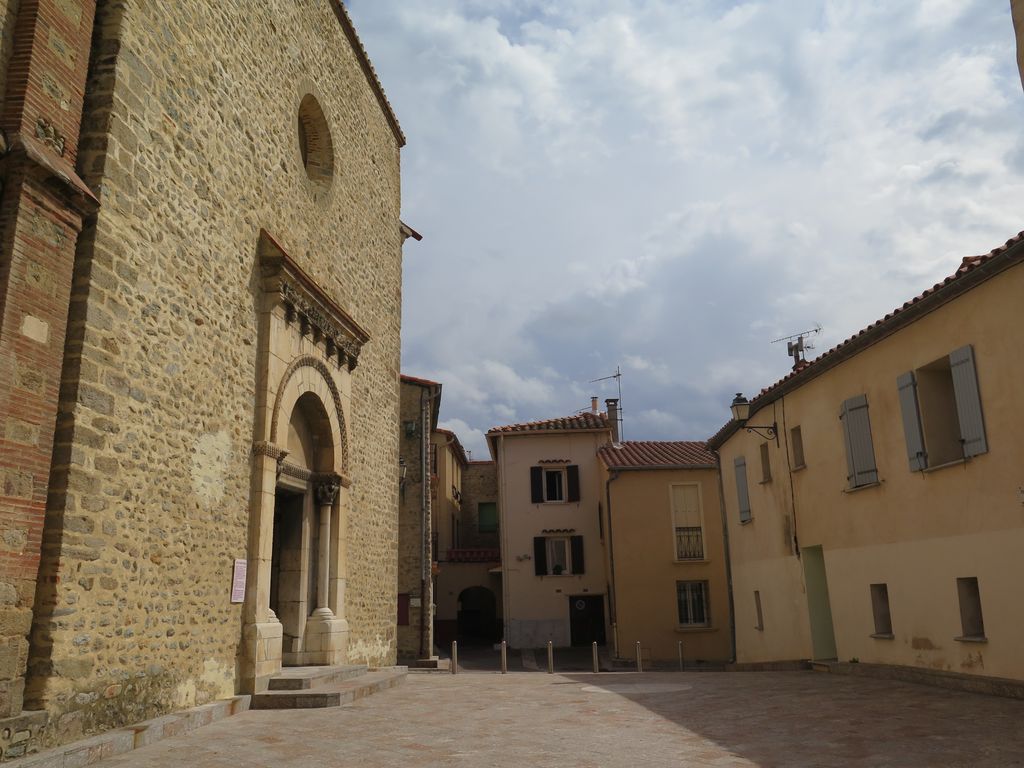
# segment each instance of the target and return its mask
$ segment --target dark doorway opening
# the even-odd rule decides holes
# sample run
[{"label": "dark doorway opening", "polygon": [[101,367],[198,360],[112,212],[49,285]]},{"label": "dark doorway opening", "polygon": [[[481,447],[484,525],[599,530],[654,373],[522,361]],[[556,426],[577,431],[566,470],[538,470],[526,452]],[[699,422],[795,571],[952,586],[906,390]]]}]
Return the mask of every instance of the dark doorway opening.
[{"label": "dark doorway opening", "polygon": [[457,619],[458,631],[458,641],[462,644],[491,645],[499,640],[496,604],[496,598],[493,592],[485,587],[476,586],[465,589],[459,594]]},{"label": "dark doorway opening", "polygon": [[604,598],[600,595],[580,595],[569,597],[571,644],[575,646],[584,646],[596,642],[602,646],[606,644],[604,609]]},{"label": "dark doorway opening", "polygon": [[273,524],[269,606],[283,626],[283,649],[288,651],[301,636],[304,628],[308,585],[303,583],[302,575],[304,494],[278,486],[276,492]]}]

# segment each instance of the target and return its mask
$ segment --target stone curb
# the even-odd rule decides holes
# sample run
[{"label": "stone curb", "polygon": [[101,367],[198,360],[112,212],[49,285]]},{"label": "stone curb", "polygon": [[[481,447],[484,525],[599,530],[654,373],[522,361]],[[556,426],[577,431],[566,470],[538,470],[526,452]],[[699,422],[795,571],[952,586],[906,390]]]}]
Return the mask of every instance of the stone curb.
[{"label": "stone curb", "polygon": [[163,739],[188,733],[209,724],[248,710],[250,705],[250,695],[239,695],[107,732],[100,735],[25,757],[15,764],[21,768],[78,768],[155,743]]}]

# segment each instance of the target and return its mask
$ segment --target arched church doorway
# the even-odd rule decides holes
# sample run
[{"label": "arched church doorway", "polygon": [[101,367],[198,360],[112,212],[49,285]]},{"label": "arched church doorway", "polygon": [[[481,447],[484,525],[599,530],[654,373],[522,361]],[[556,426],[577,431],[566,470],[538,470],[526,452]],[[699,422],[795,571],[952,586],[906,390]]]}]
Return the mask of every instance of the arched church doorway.
[{"label": "arched church doorway", "polygon": [[488,587],[474,586],[464,590],[459,594],[457,620],[459,644],[470,645],[489,645],[498,641],[497,602],[494,594]]},{"label": "arched church doorway", "polygon": [[277,481],[273,519],[269,606],[282,625],[282,663],[290,666],[314,663],[311,658],[310,635],[311,625],[321,614],[332,619],[328,607],[331,498],[324,504],[323,494],[317,483],[318,474],[330,473],[334,465],[334,441],[329,417],[320,399],[314,393],[305,393],[297,400],[288,422],[287,455],[289,471],[280,473]]}]

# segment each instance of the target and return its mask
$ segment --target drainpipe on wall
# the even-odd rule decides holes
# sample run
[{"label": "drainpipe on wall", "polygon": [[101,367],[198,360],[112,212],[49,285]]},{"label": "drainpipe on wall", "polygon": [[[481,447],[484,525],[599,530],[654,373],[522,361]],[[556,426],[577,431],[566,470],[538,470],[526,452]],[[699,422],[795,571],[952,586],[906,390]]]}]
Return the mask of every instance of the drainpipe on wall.
[{"label": "drainpipe on wall", "polygon": [[608,540],[611,586],[609,597],[609,607],[613,644],[613,654],[615,658],[619,657],[618,631],[617,626],[617,605],[615,584],[614,547],[612,515],[612,506],[610,490],[611,483],[618,478],[620,473],[612,470],[606,482],[606,505],[608,513]]},{"label": "drainpipe on wall", "polygon": [[429,449],[432,403],[433,396],[428,389],[421,389],[421,438],[420,442],[421,500],[421,545],[420,549],[421,573],[419,625],[419,658],[422,659],[432,655],[432,648],[426,649],[427,580],[430,576],[430,569],[432,557],[430,550],[430,515],[431,511],[430,496]]},{"label": "drainpipe on wall", "polygon": [[720,500],[720,512],[722,525],[727,587],[729,618],[731,661],[735,663],[737,659],[736,644],[736,625],[731,564],[730,544],[724,492],[724,483],[722,478],[721,459],[719,453],[715,451],[718,479],[718,485]]}]

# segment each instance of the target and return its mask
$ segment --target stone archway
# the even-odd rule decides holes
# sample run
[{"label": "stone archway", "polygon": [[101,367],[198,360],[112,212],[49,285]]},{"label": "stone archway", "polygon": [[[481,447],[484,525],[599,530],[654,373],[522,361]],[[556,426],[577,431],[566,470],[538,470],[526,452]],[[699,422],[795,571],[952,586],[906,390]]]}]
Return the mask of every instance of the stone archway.
[{"label": "stone archway", "polygon": [[335,665],[347,661],[348,625],[345,614],[347,571],[347,535],[350,501],[349,456],[346,410],[360,351],[370,336],[304,272],[269,233],[261,230],[257,251],[262,288],[258,301],[257,387],[246,587],[243,608],[243,633],[239,659],[240,690],[249,693],[265,690],[271,677],[279,673],[283,665]]}]

